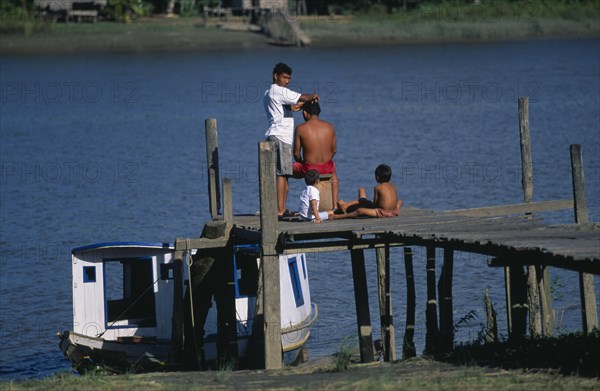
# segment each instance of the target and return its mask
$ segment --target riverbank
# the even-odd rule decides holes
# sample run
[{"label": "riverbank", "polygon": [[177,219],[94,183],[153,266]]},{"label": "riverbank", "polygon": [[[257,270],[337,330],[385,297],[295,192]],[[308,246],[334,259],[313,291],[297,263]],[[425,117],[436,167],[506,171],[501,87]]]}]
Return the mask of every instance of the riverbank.
[{"label": "riverbank", "polygon": [[97,390],[117,390],[121,389],[150,391],[157,390],[181,390],[185,389],[208,390],[298,390],[302,389],[331,390],[345,389],[366,390],[416,389],[431,390],[459,389],[466,390],[520,389],[541,390],[552,389],[575,390],[600,390],[600,381],[595,378],[586,378],[570,376],[565,377],[548,370],[509,370],[464,366],[457,366],[424,358],[417,358],[391,364],[378,362],[369,364],[354,364],[344,371],[335,371],[334,357],[327,357],[314,362],[295,367],[290,367],[279,370],[186,372],[170,372],[114,376],[95,374],[80,376],[65,373],[56,375],[47,379],[0,383],[0,388],[8,390],[78,390],[82,389]]},{"label": "riverbank", "polygon": [[[566,37],[600,37],[599,2],[588,5],[579,5],[567,15],[533,13],[511,8],[498,9],[482,8],[439,8],[423,9],[417,12],[392,14],[378,13],[350,16],[316,16],[294,17],[310,38],[314,47],[364,46],[497,41]],[[9,25],[4,21],[0,43],[0,54],[62,54],[115,52],[120,53],[153,52],[186,52],[221,50],[242,50],[269,47],[269,38],[262,34],[248,29],[248,21],[242,17],[234,17],[228,20],[212,19],[207,22],[198,17],[167,18],[162,16],[135,19],[132,23],[101,22],[95,23],[69,24],[35,20]]]}]

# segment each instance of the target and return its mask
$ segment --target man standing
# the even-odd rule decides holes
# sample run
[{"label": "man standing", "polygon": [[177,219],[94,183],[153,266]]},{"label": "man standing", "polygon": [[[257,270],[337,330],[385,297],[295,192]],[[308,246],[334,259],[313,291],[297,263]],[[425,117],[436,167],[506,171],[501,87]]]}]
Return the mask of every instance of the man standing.
[{"label": "man standing", "polygon": [[292,166],[293,178],[302,178],[308,170],[315,169],[321,174],[332,174],[331,182],[333,195],[333,205],[337,206],[339,184],[335,165],[332,159],[336,153],[336,132],[334,126],[330,123],[319,118],[321,110],[318,102],[308,102],[303,105],[302,109],[305,122],[296,128],[294,143],[294,157],[296,161]]},{"label": "man standing", "polygon": [[291,213],[286,208],[288,188],[288,179],[292,174],[292,146],[294,135],[294,123],[292,111],[298,111],[304,102],[317,101],[320,97],[316,94],[303,94],[295,92],[287,88],[291,80],[292,69],[286,63],[277,63],[273,70],[273,83],[265,93],[263,101],[269,123],[269,127],[265,134],[268,140],[275,144],[277,164],[276,163],[278,217],[285,217]]}]

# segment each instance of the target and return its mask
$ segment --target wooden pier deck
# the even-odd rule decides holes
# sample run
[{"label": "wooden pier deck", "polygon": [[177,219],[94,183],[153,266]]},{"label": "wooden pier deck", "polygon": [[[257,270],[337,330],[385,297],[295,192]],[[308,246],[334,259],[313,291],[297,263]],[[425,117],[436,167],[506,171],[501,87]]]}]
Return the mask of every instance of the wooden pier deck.
[{"label": "wooden pier deck", "polygon": [[[278,222],[278,252],[336,251],[379,247],[386,243],[391,246],[404,246],[408,245],[450,247],[454,250],[484,254],[506,262],[505,266],[514,265],[543,264],[581,272],[600,274],[600,225],[545,225],[541,219],[528,219],[523,216],[512,216],[498,215],[500,210],[513,211],[526,208],[535,209],[532,205],[522,204],[504,207],[478,208],[477,212],[489,216],[473,216],[475,210],[435,212],[428,210],[410,208],[402,209],[400,217],[385,219],[353,219],[329,221],[318,224],[307,222]],[[260,241],[260,220],[258,216],[234,216],[232,231],[234,237],[251,241]],[[569,206],[569,201],[562,201],[562,205]],[[537,203],[537,207],[549,204]]]},{"label": "wooden pier deck", "polygon": [[[426,352],[450,351],[454,344],[452,292],[453,251],[459,251],[489,255],[488,266],[504,267],[507,317],[509,338],[523,338],[529,321],[529,336],[550,335],[552,331],[549,266],[579,272],[583,332],[588,332],[599,325],[593,275],[600,275],[600,224],[588,222],[583,183],[583,168],[580,145],[571,145],[571,157],[573,180],[573,199],[532,202],[532,173],[526,116],[527,101],[520,100],[524,203],[446,211],[403,208],[399,217],[382,219],[366,218],[326,221],[320,224],[309,222],[283,222],[277,220],[274,148],[268,141],[259,143],[259,173],[260,215],[233,215],[231,179],[227,178],[219,182],[216,120],[206,120],[209,208],[213,220],[206,223],[202,236],[197,239],[175,239],[176,258],[181,263],[184,253],[194,249],[200,252],[229,248],[237,243],[260,243],[262,278],[262,320],[264,340],[264,367],[268,369],[281,367],[279,269],[277,258],[280,254],[302,252],[350,251],[361,361],[368,362],[374,359],[370,316],[366,279],[364,250],[377,249],[379,308],[385,361],[395,360],[394,329],[392,315],[390,279],[390,247],[404,247],[404,262],[407,280],[405,349],[414,332],[415,302],[411,246],[426,246],[427,299],[426,303]],[[540,218],[540,213],[562,209],[574,210],[574,224],[549,225]],[[436,247],[444,250],[441,272],[436,288]],[[180,308],[182,299],[176,297],[174,305]],[[174,317],[174,330],[182,320]],[[180,333],[172,338],[175,342],[181,339]],[[490,331],[496,326],[488,323]]]}]

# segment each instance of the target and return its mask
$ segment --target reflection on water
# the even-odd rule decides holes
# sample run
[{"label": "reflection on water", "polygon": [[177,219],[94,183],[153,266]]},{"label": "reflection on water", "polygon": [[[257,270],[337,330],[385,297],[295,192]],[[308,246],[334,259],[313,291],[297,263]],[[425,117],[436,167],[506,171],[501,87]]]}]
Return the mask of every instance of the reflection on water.
[{"label": "reflection on water", "polygon": [[[143,241],[173,241],[175,237],[197,237],[208,214],[203,126],[205,117],[218,118],[221,174],[233,178],[234,213],[252,213],[258,210],[257,145],[267,127],[261,100],[275,62],[286,61],[294,68],[293,89],[322,94],[322,118],[334,122],[338,133],[338,168],[341,198],[354,198],[357,186],[374,186],[373,169],[383,161],[394,169],[393,179],[406,205],[437,210],[522,202],[516,98],[529,95],[534,168],[534,200],[571,198],[569,144],[582,143],[590,220],[600,221],[599,47],[597,39],[486,44],[405,46],[352,49],[315,49],[266,48],[254,51],[86,56],[6,57],[1,60],[2,101],[0,121],[1,151],[0,372],[3,379],[44,376],[69,367],[58,349],[55,332],[71,328],[71,247],[97,242],[122,240]],[[350,258],[344,253],[319,253],[308,256],[312,295],[321,310],[309,344],[311,359],[337,351],[345,336],[356,337]],[[505,313],[502,271],[486,267],[485,257],[458,252],[455,264],[455,321],[475,309],[479,318],[458,331],[457,340],[475,339],[483,321],[482,293],[488,286],[498,314]],[[553,285],[560,296],[554,299],[562,330],[576,330],[580,323],[577,275],[552,270]],[[392,249],[392,283],[395,327],[399,344],[404,330],[405,286],[401,249]],[[414,248],[417,283],[417,348],[422,351],[424,335],[424,250]],[[374,338],[379,335],[374,253],[366,252]],[[303,184],[292,182],[288,206],[294,208]],[[572,222],[571,211],[545,215],[552,222]]]}]

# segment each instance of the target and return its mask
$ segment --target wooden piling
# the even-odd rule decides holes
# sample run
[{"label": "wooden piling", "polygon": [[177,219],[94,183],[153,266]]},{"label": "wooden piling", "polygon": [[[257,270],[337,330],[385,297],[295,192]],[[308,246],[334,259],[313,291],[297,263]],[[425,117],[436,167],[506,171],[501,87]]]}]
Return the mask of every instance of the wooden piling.
[{"label": "wooden piling", "polygon": [[553,327],[554,319],[552,311],[552,296],[550,286],[550,282],[549,267],[542,265],[536,265],[536,272],[538,279],[538,288],[540,293],[540,297],[542,328],[542,335],[546,337],[553,335]]},{"label": "wooden piling", "polygon": [[260,221],[261,227],[261,253],[263,288],[264,342],[264,359],[265,369],[276,369],[282,367],[281,324],[280,291],[280,275],[278,254],[276,252],[277,236],[277,203],[275,169],[275,152],[273,144],[268,141],[259,142]]},{"label": "wooden piling", "polygon": [[438,286],[439,308],[441,340],[440,348],[445,352],[449,352],[452,351],[454,343],[454,331],[453,310],[452,291],[453,269],[453,250],[450,248],[445,248],[443,264]]},{"label": "wooden piling", "polygon": [[385,247],[381,247],[376,249],[377,260],[378,278],[379,306],[383,349],[384,353],[384,361],[388,362],[396,360],[395,341],[395,337],[392,312],[390,274],[390,248],[386,243]]},{"label": "wooden piling", "polygon": [[486,288],[484,296],[484,305],[486,312],[486,330],[485,339],[486,343],[494,343],[498,341],[497,332],[497,328],[496,313],[493,307],[488,288]]},{"label": "wooden piling", "polygon": [[507,311],[510,311],[509,338],[511,340],[518,340],[524,337],[526,333],[526,323],[528,307],[527,300],[526,277],[522,266],[510,266],[508,275],[506,279],[507,288],[509,292],[508,296],[511,302],[507,302]]},{"label": "wooden piling", "polygon": [[541,336],[542,327],[541,324],[541,317],[538,281],[535,265],[530,265],[526,268],[528,269],[527,280],[527,294],[529,310],[529,333],[530,337],[537,337]]},{"label": "wooden piling", "polygon": [[216,219],[219,213],[221,203],[220,199],[219,176],[218,140],[217,129],[217,119],[210,118],[205,120],[206,153],[207,162],[208,178],[209,210],[212,218]]},{"label": "wooden piling", "polygon": [[531,147],[531,141],[529,128],[528,103],[529,102],[528,97],[519,97],[518,102],[519,110],[518,108],[520,137],[520,144],[522,168],[522,185],[524,193],[524,202],[527,203],[531,202],[533,194],[533,173]]},{"label": "wooden piling", "polygon": [[[534,265],[529,265],[527,274],[529,313],[529,323],[530,335],[537,336],[548,333],[551,328],[551,317],[545,315],[547,311],[551,311],[551,298],[544,287],[549,285],[549,269],[540,270]],[[529,102],[528,97],[520,97],[518,100],[518,106],[520,138],[521,161],[522,165],[522,184],[525,203],[531,203],[533,195],[533,169],[529,123]],[[532,214],[529,212],[525,215],[531,218]],[[542,326],[542,318],[545,320],[544,325],[547,327]]]},{"label": "wooden piling", "polygon": [[414,343],[415,320],[416,300],[414,275],[413,266],[413,255],[411,247],[404,247],[404,257],[406,281],[406,319],[405,334],[403,340],[403,359],[407,359],[412,357],[416,357],[416,351]]},{"label": "wooden piling", "polygon": [[433,354],[437,351],[439,334],[437,310],[436,287],[435,262],[436,262],[436,248],[433,246],[427,246],[426,252],[427,294],[426,317],[426,331],[425,352],[428,354]]},{"label": "wooden piling", "polygon": [[173,302],[172,329],[172,353],[174,362],[181,364],[184,348],[183,331],[183,251],[174,251],[173,268],[173,287],[174,285]]},{"label": "wooden piling", "polygon": [[227,177],[223,179],[223,217],[226,224],[227,235],[231,228],[233,224],[233,212],[232,189],[232,182],[231,178]]},{"label": "wooden piling", "polygon": [[[576,144],[570,146],[570,150],[572,174],[573,195],[575,207],[574,206],[575,220],[576,224],[589,224],[584,184],[584,173],[581,146]],[[586,273],[579,273],[583,331],[587,333],[598,327],[598,318],[595,293],[594,288],[594,279],[592,274]]]},{"label": "wooden piling", "polygon": [[372,331],[369,308],[367,283],[363,250],[351,250],[351,259],[354,287],[355,303],[357,320],[359,344],[360,355],[362,364],[374,361],[373,343],[372,336]]}]

